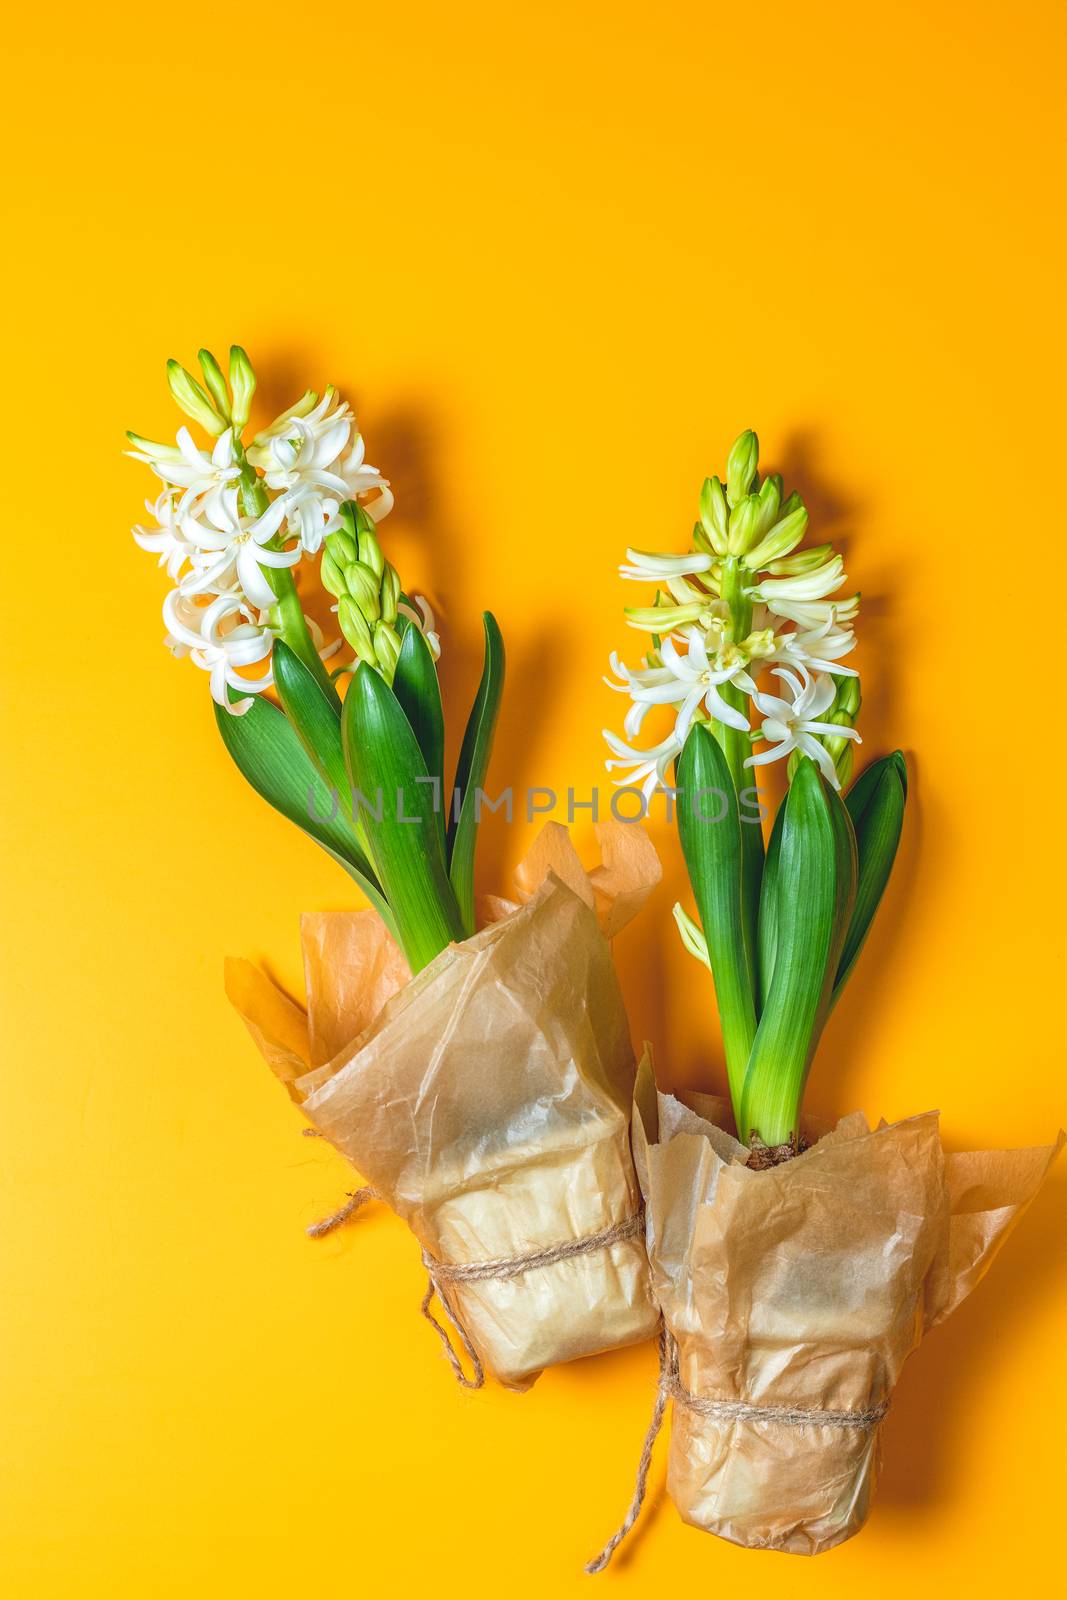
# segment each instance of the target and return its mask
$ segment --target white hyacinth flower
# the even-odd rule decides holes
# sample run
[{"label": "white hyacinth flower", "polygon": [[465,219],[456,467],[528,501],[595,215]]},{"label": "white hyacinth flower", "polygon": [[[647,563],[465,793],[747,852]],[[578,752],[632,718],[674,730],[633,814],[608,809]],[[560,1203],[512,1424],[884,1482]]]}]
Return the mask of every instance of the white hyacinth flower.
[{"label": "white hyacinth flower", "polygon": [[603,680],[609,688],[622,693],[629,694],[633,702],[625,716],[624,731],[629,738],[636,737],[649,711],[656,704],[664,702],[655,697],[656,692],[677,685],[677,678],[669,668],[663,666],[631,669],[621,662],[617,652],[613,652],[610,658],[610,667],[620,681],[616,682],[607,676]]},{"label": "white hyacinth flower", "polygon": [[747,591],[750,595],[763,601],[776,609],[775,602],[808,603],[818,601],[835,591],[845,580],[843,558],[837,554],[811,572],[792,576],[764,578]]},{"label": "white hyacinth flower", "polygon": [[286,496],[288,525],[308,554],[316,554],[326,533],[337,528],[341,503],[377,491],[377,498],[365,507],[374,522],[382,519],[394,503],[388,482],[374,467],[365,462],[365,445],[358,432],[349,455],[342,460],[353,431],[354,419],[346,402],[336,402],[336,394],[331,386],[316,405],[304,415],[296,414],[300,406],[285,413],[260,434],[247,453],[249,463],[262,470],[267,487]]},{"label": "white hyacinth flower", "polygon": [[[365,443],[361,434],[357,432],[350,453],[341,464],[340,473],[348,488],[347,498],[359,499],[361,504],[374,523],[379,523],[391,511],[395,502],[389,482],[375,467],[365,461]],[[364,501],[363,496],[379,491],[375,497]]]},{"label": "white hyacinth flower", "polygon": [[636,749],[627,745],[609,730],[605,728],[603,735],[614,755],[604,763],[608,769],[625,768],[631,769],[625,776],[612,780],[620,787],[639,787],[647,802],[658,787],[664,782],[667,770],[681,751],[681,745],[673,733],[661,743],[646,750]]},{"label": "white hyacinth flower", "polygon": [[851,624],[856,618],[859,608],[859,594],[844,599],[835,601],[817,600],[802,602],[775,597],[767,601],[767,610],[777,616],[794,622],[799,629],[810,630],[823,626],[827,622],[845,625]]},{"label": "white hyacinth flower", "polygon": [[698,551],[676,556],[659,554],[626,548],[627,563],[619,567],[619,575],[626,580],[656,583],[671,579],[696,575],[709,571],[713,564],[712,556]]},{"label": "white hyacinth flower", "polygon": [[853,650],[857,640],[851,629],[840,627],[832,616],[815,628],[798,628],[776,636],[772,660],[811,674],[821,672],[839,676],[858,676],[856,670],[843,664],[840,658]]},{"label": "white hyacinth flower", "polygon": [[234,715],[246,714],[252,703],[251,697],[235,702],[230,699],[228,689],[243,691],[250,697],[271,687],[273,678],[270,666],[262,676],[250,680],[239,670],[270,660],[274,636],[270,630],[257,624],[250,610],[239,594],[232,592],[217,594],[205,604],[174,589],[166,598],[163,607],[163,616],[167,631],[166,643],[177,657],[189,656],[195,665],[209,673],[211,694],[215,702]]},{"label": "white hyacinth flower", "polygon": [[294,487],[300,475],[332,468],[344,452],[352,433],[352,413],[347,403],[339,399],[333,386],[329,386],[317,404],[304,411],[302,402],[284,412],[256,436],[247,453],[251,463],[263,472],[269,487],[273,489],[288,489]]},{"label": "white hyacinth flower", "polygon": [[238,491],[234,488],[212,502],[202,522],[188,517],[183,523],[183,531],[195,548],[191,571],[181,580],[180,588],[183,595],[194,595],[228,588],[235,581],[250,604],[258,608],[270,608],[277,597],[264,569],[292,567],[298,563],[302,553],[299,545],[287,552],[266,548],[285,519],[287,507],[284,497],[274,501],[260,517],[240,516]]},{"label": "white hyacinth flower", "polygon": [[636,737],[649,710],[658,705],[677,706],[675,736],[683,746],[697,709],[702,705],[712,717],[739,731],[748,732],[750,725],[742,713],[728,704],[719,691],[726,682],[751,695],[756,685],[746,670],[747,655],[719,638],[714,658],[709,657],[705,635],[695,626],[682,627],[681,636],[689,647],[685,655],[680,654],[672,637],[663,641],[659,651],[660,666],[643,669],[628,669],[613,653],[610,665],[622,682],[605,679],[609,687],[629,694],[633,702],[623,725],[628,737]]},{"label": "white hyacinth flower", "polygon": [[177,518],[175,491],[165,488],[155,502],[145,501],[146,509],[155,517],[157,526],[150,529],[137,524],[132,530],[132,536],[140,548],[159,556],[158,566],[165,568],[169,577],[176,581],[182,569],[195,553],[195,547],[183,533]]},{"label": "white hyacinth flower", "polygon": [[[329,388],[321,399],[311,390],[263,432],[246,452],[243,437],[257,380],[244,352],[233,347],[228,381],[210,352],[199,353],[206,389],[176,362],[168,362],[168,382],[177,405],[214,437],[207,449],[200,449],[184,425],[171,446],[129,432],[130,456],[150,466],[164,488],[150,509],[157,523],[133,528],[135,543],[156,556],[177,587],[164,606],[170,648],[209,672],[214,699],[232,711],[247,711],[249,699],[230,707],[226,690],[244,687],[253,695],[272,685],[269,658],[276,633],[317,652],[323,660],[343,647],[341,638],[325,646],[320,629],[305,615],[301,628],[292,604],[297,594],[288,570],[321,548],[326,534],[339,527],[343,502],[357,500],[371,522],[380,521],[394,505],[387,479],[365,459],[365,446],[349,407]],[[432,611],[420,597],[404,608],[426,638],[435,660],[441,654]],[[251,683],[242,678],[243,669],[258,666],[268,669]]]},{"label": "white hyacinth flower", "polygon": [[127,452],[135,459],[147,462],[167,486],[182,490],[176,513],[179,520],[202,514],[212,514],[225,489],[235,487],[242,471],[235,460],[233,430],[227,428],[218,438],[210,453],[198,449],[187,428],[183,427],[177,433],[177,448],[156,445],[138,438],[139,449]]},{"label": "white hyacinth flower", "polygon": [[674,734],[683,746],[697,709],[702,705],[714,719],[738,731],[749,732],[750,725],[744,714],[728,704],[719,692],[720,687],[728,683],[748,694],[755,693],[755,684],[747,671],[745,655],[731,644],[722,644],[713,659],[709,658],[703,633],[698,628],[690,626],[681,630],[689,648],[684,656],[680,655],[671,639],[663,641],[660,653],[664,665],[675,676],[677,689],[671,700],[680,706]]},{"label": "white hyacinth flower", "polygon": [[818,735],[844,738],[862,742],[856,729],[819,720],[832,708],[837,691],[831,678],[822,674],[812,677],[805,672],[801,678],[788,667],[777,667],[772,670],[792,693],[791,701],[757,690],[753,695],[753,703],[763,718],[759,736],[772,747],[745,759],[745,767],[760,766],[784,758],[796,750],[817,762],[824,777],[837,790],[840,786],[834,762]]}]

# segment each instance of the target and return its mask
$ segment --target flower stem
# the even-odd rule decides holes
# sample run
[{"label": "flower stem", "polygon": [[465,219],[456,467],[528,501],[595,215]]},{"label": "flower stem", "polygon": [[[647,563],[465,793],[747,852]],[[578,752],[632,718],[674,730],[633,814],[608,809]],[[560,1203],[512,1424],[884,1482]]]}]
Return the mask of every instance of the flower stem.
[{"label": "flower stem", "polygon": [[290,568],[276,568],[269,571],[269,580],[276,595],[280,635],[298,657],[308,668],[331,702],[340,705],[339,696],[313,642],[303,613],[302,605]]},{"label": "flower stem", "polygon": [[[280,636],[309,670],[332,703],[340,706],[339,696],[311,638],[291,568],[270,568],[266,574],[277,599],[277,612]],[[260,516],[269,508],[270,500],[260,477],[248,462],[235,429],[234,454],[241,468],[240,489],[242,504],[247,515]],[[270,545],[280,547],[280,541],[276,539]]]},{"label": "flower stem", "polygon": [[[714,734],[722,748],[737,792],[741,823],[742,855],[742,917],[745,942],[755,993],[759,993],[756,978],[757,925],[764,856],[764,840],[757,812],[753,816],[753,806],[741,804],[742,790],[755,788],[755,778],[744,764],[752,749],[748,733],[728,727],[716,721],[713,725]],[[721,594],[730,609],[734,642],[744,640],[751,630],[752,602],[744,592],[744,574],[736,557],[728,556],[723,561]],[[747,697],[742,690],[727,682],[720,691],[727,704],[744,715],[748,715]]]}]

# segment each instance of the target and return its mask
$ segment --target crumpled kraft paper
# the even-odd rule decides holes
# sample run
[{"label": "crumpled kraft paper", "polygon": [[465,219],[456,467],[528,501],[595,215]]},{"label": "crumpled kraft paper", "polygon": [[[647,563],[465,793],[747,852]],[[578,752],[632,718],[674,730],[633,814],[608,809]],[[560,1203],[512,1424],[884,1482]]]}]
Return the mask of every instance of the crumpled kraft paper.
[{"label": "crumpled kraft paper", "polygon": [[[302,918],[308,1016],[247,961],[227,963],[227,990],[272,1068],[312,1122],[407,1222],[428,1255],[448,1265],[511,1260],[599,1233],[636,1216],[641,1203],[630,1151],[629,1125],[635,1068],[625,1011],[607,940],[637,911],[660,876],[655,852],[641,830],[615,823],[597,828],[603,864],[587,875],[561,825],[548,824],[518,874],[520,902],[494,901],[486,909],[496,918],[471,939],[450,947],[413,980],[375,913],[327,914]],[[645,1339],[658,1325],[640,1229],[634,1236],[509,1277],[437,1284],[483,1362],[505,1385],[526,1389],[544,1366]]]},{"label": "crumpled kraft paper", "polygon": [[[678,1381],[691,1396],[796,1412],[876,1412],[887,1403],[905,1360],[927,1330],[945,1319],[976,1285],[1006,1236],[1034,1196],[1062,1143],[1032,1149],[943,1154],[935,1111],[870,1130],[860,1113],[846,1117],[797,1158],[763,1172],[747,1168],[747,1150],[723,1127],[725,1102],[687,1095],[688,1105],[656,1091],[647,1055],[639,1071],[635,1100],[634,1154],[646,1203],[647,1240],[656,1296],[677,1347]],[[868,1513],[879,1464],[879,1427],[702,1413],[675,1397],[668,1473],[668,1489],[684,1521],[742,1545],[814,1555],[858,1532]]]}]

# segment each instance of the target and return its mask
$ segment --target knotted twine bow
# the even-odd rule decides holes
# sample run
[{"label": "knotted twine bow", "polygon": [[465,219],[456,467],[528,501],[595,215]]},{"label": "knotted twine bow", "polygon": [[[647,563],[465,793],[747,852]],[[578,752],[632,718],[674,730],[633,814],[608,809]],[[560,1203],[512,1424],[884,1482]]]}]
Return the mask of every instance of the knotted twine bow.
[{"label": "knotted twine bow", "polygon": [[[644,1213],[640,1211],[623,1221],[581,1238],[546,1247],[523,1256],[468,1263],[451,1264],[439,1261],[423,1248],[422,1261],[428,1275],[427,1288],[420,1306],[421,1313],[437,1332],[457,1382],[466,1389],[479,1390],[485,1382],[484,1368],[469,1335],[441,1290],[441,1283],[458,1283],[508,1279],[610,1246],[633,1237],[644,1230]],[[309,1237],[320,1238],[342,1225],[365,1203],[382,1198],[377,1190],[368,1185],[349,1193],[345,1204],[338,1211],[307,1228]],[[447,1329],[434,1317],[430,1308],[435,1294],[473,1368],[473,1377],[466,1376]]]},{"label": "knotted twine bow", "polygon": [[747,1402],[717,1400],[695,1395],[682,1384],[679,1373],[677,1343],[663,1323],[659,1337],[659,1378],[654,1409],[639,1461],[633,1498],[626,1517],[601,1551],[583,1570],[590,1575],[603,1571],[636,1522],[644,1501],[654,1445],[662,1426],[668,1402],[673,1399],[699,1415],[725,1420],[745,1421],[752,1420],[776,1422],[791,1426],[813,1425],[867,1429],[877,1427],[888,1410],[888,1399],[876,1406],[858,1411],[835,1411],[823,1409],[755,1405]]}]

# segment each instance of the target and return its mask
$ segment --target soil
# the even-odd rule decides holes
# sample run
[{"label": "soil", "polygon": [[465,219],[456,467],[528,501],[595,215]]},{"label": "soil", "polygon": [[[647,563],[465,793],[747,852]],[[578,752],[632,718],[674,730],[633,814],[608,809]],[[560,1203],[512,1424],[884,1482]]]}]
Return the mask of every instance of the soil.
[{"label": "soil", "polygon": [[784,1163],[802,1153],[807,1147],[806,1143],[795,1135],[786,1143],[771,1147],[764,1144],[757,1133],[750,1135],[750,1153],[747,1164],[751,1170],[765,1170]]}]

